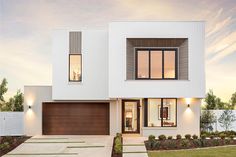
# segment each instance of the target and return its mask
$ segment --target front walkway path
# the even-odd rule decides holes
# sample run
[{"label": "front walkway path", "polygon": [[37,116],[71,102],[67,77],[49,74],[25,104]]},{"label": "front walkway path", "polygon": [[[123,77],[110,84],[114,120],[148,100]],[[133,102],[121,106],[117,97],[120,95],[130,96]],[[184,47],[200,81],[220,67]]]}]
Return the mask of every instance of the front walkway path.
[{"label": "front walkway path", "polygon": [[123,136],[123,157],[148,157],[145,145],[144,146],[144,141],[148,139],[145,137],[135,137]]},{"label": "front walkway path", "polygon": [[51,136],[35,136],[25,142],[12,151],[5,155],[3,156],[6,157],[59,157],[111,157],[112,148],[113,142],[113,136],[84,136],[80,135],[72,136],[60,136],[55,135]]}]

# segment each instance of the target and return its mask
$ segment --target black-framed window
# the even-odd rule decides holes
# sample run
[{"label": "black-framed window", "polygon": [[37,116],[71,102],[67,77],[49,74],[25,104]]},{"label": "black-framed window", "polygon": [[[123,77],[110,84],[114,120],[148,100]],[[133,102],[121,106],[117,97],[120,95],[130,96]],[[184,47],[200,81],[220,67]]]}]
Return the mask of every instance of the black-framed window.
[{"label": "black-framed window", "polygon": [[145,49],[137,48],[135,52],[136,60],[135,58],[136,64],[136,70],[135,75],[136,73],[136,79],[152,79],[156,80],[161,79],[177,79],[178,73],[178,62],[177,49],[171,48],[173,49],[167,48],[169,49]]},{"label": "black-framed window", "polygon": [[69,54],[69,81],[72,82],[81,82],[82,80],[82,55],[80,54]]},{"label": "black-framed window", "polygon": [[177,99],[175,98],[154,98],[150,99],[143,99],[145,100],[144,105],[145,103],[145,127],[176,127],[177,125]]}]

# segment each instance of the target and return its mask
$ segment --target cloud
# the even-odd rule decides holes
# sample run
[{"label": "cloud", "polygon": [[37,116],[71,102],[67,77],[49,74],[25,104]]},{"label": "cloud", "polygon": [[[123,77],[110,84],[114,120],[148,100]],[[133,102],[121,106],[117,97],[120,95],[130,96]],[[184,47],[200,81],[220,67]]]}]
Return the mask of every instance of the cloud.
[{"label": "cloud", "polygon": [[[22,88],[24,84],[51,84],[51,38],[50,33],[52,29],[59,28],[78,28],[76,29],[84,28],[88,29],[101,28],[106,28],[108,22],[114,21],[161,20],[205,20],[207,33],[206,40],[207,44],[207,70],[218,64],[218,62],[235,52],[235,43],[236,39],[235,26],[235,0],[227,1],[218,1],[216,4],[211,1],[199,0],[197,4],[195,0],[180,0],[172,1],[150,0],[145,1],[139,0],[88,0],[70,0],[69,4],[67,0],[60,0],[56,1],[50,0],[42,0],[38,1],[26,0],[16,1],[18,0],[6,0],[1,2],[0,15],[0,42],[2,45],[0,49],[0,80],[3,76],[9,79],[10,90],[11,94],[17,88]],[[210,78],[218,77],[217,74],[211,73]],[[223,78],[232,82],[233,76],[229,78]],[[215,83],[214,87],[218,88],[219,84]],[[232,65],[236,66],[236,63]]]},{"label": "cloud", "polygon": [[227,56],[231,55],[232,53],[236,53],[236,42],[232,43],[234,44],[228,45],[227,46],[225,45],[221,46],[225,48],[224,49],[218,52],[213,58],[208,61],[208,63],[214,63],[218,61],[219,61]]},{"label": "cloud", "polygon": [[233,53],[236,52],[236,31],[235,31],[233,32],[232,32],[226,36],[221,38],[222,37],[218,37],[218,42],[211,44],[207,49],[208,54],[213,54],[213,58],[212,56],[208,61],[208,63],[216,62]]},{"label": "cloud", "polygon": [[215,24],[215,26],[206,34],[206,38],[207,37],[213,34],[214,33],[215,33],[221,30],[232,22],[232,18],[231,17],[227,17],[226,19]]}]

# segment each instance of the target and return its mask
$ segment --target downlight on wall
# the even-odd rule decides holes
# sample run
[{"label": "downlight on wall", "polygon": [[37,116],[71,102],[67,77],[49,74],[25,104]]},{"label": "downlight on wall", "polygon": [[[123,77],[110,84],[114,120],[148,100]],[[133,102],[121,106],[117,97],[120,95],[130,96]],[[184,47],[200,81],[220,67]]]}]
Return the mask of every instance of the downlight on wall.
[{"label": "downlight on wall", "polygon": [[185,98],[186,104],[187,104],[187,108],[190,108],[191,98]]},{"label": "downlight on wall", "polygon": [[30,96],[27,96],[26,100],[26,104],[27,104],[29,110],[31,110],[34,102],[34,97],[32,95],[28,95]]}]

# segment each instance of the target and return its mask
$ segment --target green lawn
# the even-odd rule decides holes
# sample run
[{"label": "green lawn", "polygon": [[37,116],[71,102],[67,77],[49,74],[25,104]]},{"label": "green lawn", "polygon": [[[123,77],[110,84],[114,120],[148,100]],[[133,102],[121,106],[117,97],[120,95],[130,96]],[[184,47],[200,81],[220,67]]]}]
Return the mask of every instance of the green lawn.
[{"label": "green lawn", "polygon": [[152,151],[148,152],[149,157],[236,157],[236,146],[228,146],[230,147],[213,148],[206,149],[190,150],[171,151],[153,152]]}]

